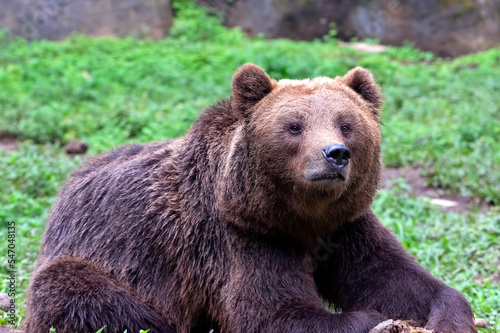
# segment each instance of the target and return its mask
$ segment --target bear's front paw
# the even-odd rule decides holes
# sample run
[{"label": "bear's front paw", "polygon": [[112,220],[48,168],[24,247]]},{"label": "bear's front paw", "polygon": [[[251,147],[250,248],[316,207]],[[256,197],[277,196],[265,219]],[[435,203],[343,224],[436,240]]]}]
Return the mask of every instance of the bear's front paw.
[{"label": "bear's front paw", "polygon": [[436,333],[477,333],[477,329],[475,324],[472,310],[469,304],[463,296],[457,291],[451,288],[448,288],[441,293],[439,298],[433,301],[433,305],[431,311],[427,324],[425,328],[432,330]]},{"label": "bear's front paw", "polygon": [[435,333],[476,333],[478,332],[475,326],[473,320],[471,325],[468,321],[464,323],[441,323],[434,325],[435,324],[430,324],[426,325],[425,329],[431,330]]},{"label": "bear's front paw", "polygon": [[443,314],[440,319],[433,317],[432,316],[425,328],[431,330],[435,333],[476,333],[478,332],[475,324],[473,318],[469,318],[468,316],[460,316],[451,313]]}]

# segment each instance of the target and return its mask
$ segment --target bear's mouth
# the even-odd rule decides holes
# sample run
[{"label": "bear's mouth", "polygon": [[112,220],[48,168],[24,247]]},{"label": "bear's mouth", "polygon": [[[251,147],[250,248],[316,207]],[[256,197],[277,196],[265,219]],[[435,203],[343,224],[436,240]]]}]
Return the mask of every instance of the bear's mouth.
[{"label": "bear's mouth", "polygon": [[315,176],[310,180],[313,181],[332,180],[339,179],[345,182],[345,176],[341,173],[327,173],[329,174],[324,174],[316,176]]}]

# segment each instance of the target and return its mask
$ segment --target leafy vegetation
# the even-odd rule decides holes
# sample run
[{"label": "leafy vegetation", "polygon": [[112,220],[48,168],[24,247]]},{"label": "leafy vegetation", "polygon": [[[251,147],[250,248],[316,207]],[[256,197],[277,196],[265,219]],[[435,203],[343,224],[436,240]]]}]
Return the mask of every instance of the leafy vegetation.
[{"label": "leafy vegetation", "polygon": [[[383,89],[385,100],[383,119],[383,155],[387,166],[417,166],[428,176],[431,184],[458,193],[500,203],[500,89],[500,48],[451,60],[443,60],[410,47],[390,48],[384,53],[366,54],[339,45],[332,34],[321,40],[302,42],[248,38],[238,29],[225,29],[216,19],[187,1],[175,1],[177,18],[168,38],[160,41],[125,39],[95,39],[79,36],[60,42],[11,40],[4,34],[0,36],[0,132],[7,131],[24,141],[18,151],[8,152],[0,149],[0,222],[4,231],[8,221],[16,221],[16,253],[18,318],[22,318],[25,289],[37,255],[46,217],[61,183],[82,163],[82,159],[68,159],[60,147],[71,139],[79,138],[89,142],[91,156],[127,142],[143,143],[182,135],[203,108],[230,94],[231,74],[243,63],[252,62],[261,66],[275,79],[342,75],[356,65],[371,69]],[[398,181],[393,189],[380,191],[373,207],[382,220],[426,269],[465,294],[474,307],[477,316],[489,319],[495,330],[500,330],[499,252],[500,246],[500,221],[498,208],[487,214],[476,211],[465,214],[442,213],[425,199],[412,197],[405,184]],[[8,263],[5,255],[0,258],[0,271],[6,272]],[[1,280],[1,290],[8,290],[8,280]],[[1,249],[7,249],[7,239],[3,238],[0,242]]]},{"label": "leafy vegetation", "polygon": [[[0,291],[8,292],[10,283],[7,278],[8,262],[7,250],[8,246],[7,231],[7,222],[15,221],[15,253],[16,287],[17,318],[19,322],[24,313],[22,302],[25,296],[25,290],[39,250],[41,237],[44,227],[44,221],[51,206],[54,202],[58,188],[72,170],[81,162],[80,158],[73,160],[69,159],[56,147],[52,145],[35,145],[27,140],[17,152],[7,152],[0,148],[0,223],[3,237],[0,241],[2,252],[0,259],[0,270],[2,278],[0,285]],[[0,324],[7,324],[7,318],[5,313],[2,321],[0,318]]]},{"label": "leafy vegetation", "polygon": [[396,182],[390,190],[381,190],[378,195],[373,205],[373,209],[384,224],[392,230],[403,245],[417,260],[424,267],[436,276],[464,294],[473,307],[476,317],[488,319],[496,330],[485,332],[497,332],[500,328],[500,258],[499,254],[500,244],[500,210],[497,208],[486,214],[471,212],[467,214],[451,213],[444,213],[435,206],[430,204],[429,199],[412,197],[409,186],[402,182]]}]

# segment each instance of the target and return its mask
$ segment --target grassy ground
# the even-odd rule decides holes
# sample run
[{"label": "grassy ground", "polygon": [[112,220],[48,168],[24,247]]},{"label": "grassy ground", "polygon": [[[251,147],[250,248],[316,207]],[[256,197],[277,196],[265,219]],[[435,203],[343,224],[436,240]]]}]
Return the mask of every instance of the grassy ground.
[{"label": "grassy ground", "polygon": [[[452,60],[443,60],[408,47],[392,48],[382,54],[364,54],[339,45],[332,36],[312,42],[294,42],[283,40],[248,39],[238,30],[227,30],[203,11],[189,5],[177,2],[178,17],[169,38],[156,42],[132,39],[89,39],[80,35],[62,42],[41,42],[29,43],[0,36],[0,130],[15,134],[23,143],[16,152],[0,151],[0,221],[2,230],[7,230],[7,221],[16,221],[16,250],[18,315],[22,319],[24,292],[36,258],[45,219],[58,189],[70,172],[83,163],[81,159],[68,159],[62,152],[61,146],[71,139],[80,138],[90,143],[90,154],[96,154],[127,142],[148,142],[182,135],[202,109],[218,99],[229,95],[231,76],[235,69],[245,62],[252,62],[264,67],[273,78],[299,78],[342,75],[356,65],[370,69],[383,88],[385,99],[383,122],[383,153],[386,165],[394,167],[411,166],[420,168],[432,185],[444,188],[450,192],[481,198],[485,201],[500,204],[500,79],[500,48]],[[465,214],[445,213],[432,206],[426,199],[413,197],[404,182],[397,182],[393,189],[380,191],[373,207],[382,220],[426,269],[466,295],[478,317],[488,318],[493,326],[492,332],[500,330],[500,216],[498,208],[486,213],[472,211]],[[7,271],[8,257],[4,254],[0,259],[0,272]],[[8,280],[2,279],[0,292],[8,289]],[[0,247],[7,250],[7,238],[1,238]]]}]

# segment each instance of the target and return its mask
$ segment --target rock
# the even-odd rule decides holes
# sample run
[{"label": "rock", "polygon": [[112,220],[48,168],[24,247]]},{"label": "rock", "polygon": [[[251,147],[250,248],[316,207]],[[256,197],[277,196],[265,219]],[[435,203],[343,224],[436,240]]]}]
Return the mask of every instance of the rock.
[{"label": "rock", "polygon": [[458,206],[458,203],[455,201],[450,200],[446,199],[436,198],[432,198],[431,200],[430,198],[430,203],[436,205],[447,208],[456,207]]},{"label": "rock", "polygon": [[20,1],[0,0],[0,29],[9,28],[12,35],[23,37],[30,40],[39,39],[61,40],[70,36],[74,31],[91,36],[111,36],[122,37],[128,35],[158,39],[166,36],[172,23],[172,15],[171,0],[96,0],[90,1],[68,0],[24,0]]},{"label": "rock", "polygon": [[78,155],[85,154],[88,148],[88,143],[78,139],[74,140],[72,140],[67,143],[65,147],[65,150],[67,154],[72,155]]},{"label": "rock", "polygon": [[500,0],[482,1],[467,0],[459,1],[438,0],[434,1],[402,0],[340,0],[336,1],[326,0],[305,1],[301,0],[239,0],[235,1],[219,0],[196,0],[201,4],[209,7],[214,11],[224,13],[224,24],[230,27],[238,26],[251,35],[262,33],[267,38],[290,38],[296,40],[310,40],[328,35],[331,23],[335,24],[339,38],[348,41],[355,36],[359,39],[375,38],[385,45],[402,45],[405,41],[409,41],[422,50],[430,51],[440,56],[455,56],[479,51],[500,45]]},{"label": "rock", "polygon": [[477,318],[476,317],[475,322],[476,327],[481,328],[488,328],[489,326],[489,322],[486,320],[481,318]]},{"label": "rock", "polygon": [[383,45],[372,44],[362,43],[357,42],[355,43],[341,43],[342,46],[345,46],[350,47],[356,50],[367,53],[381,53],[386,51],[387,47]]},{"label": "rock", "polygon": [[6,293],[0,292],[0,310],[5,311],[7,311],[9,308],[10,303],[11,299]]},{"label": "rock", "polygon": [[394,320],[390,319],[383,322],[377,325],[376,327],[369,331],[369,333],[432,333],[433,331],[428,330],[421,328],[412,326],[408,323],[400,320]]}]

